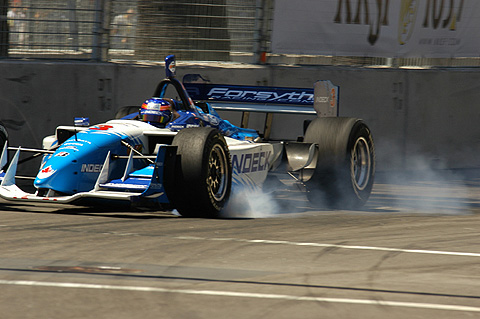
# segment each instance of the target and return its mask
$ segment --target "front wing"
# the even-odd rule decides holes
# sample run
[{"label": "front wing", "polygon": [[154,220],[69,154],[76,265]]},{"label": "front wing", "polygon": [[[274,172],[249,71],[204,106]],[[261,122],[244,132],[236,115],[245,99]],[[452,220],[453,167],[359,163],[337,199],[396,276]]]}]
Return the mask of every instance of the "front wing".
[{"label": "front wing", "polygon": [[[159,149],[154,162],[142,170],[136,171],[132,171],[133,151],[128,158],[123,177],[119,179],[111,179],[109,175],[109,170],[111,158],[110,153],[107,156],[104,164],[93,189],[87,192],[81,192],[71,195],[59,195],[52,191],[48,192],[42,196],[36,194],[28,193],[22,190],[16,185],[15,178],[20,150],[19,148],[6,171],[0,171],[0,197],[6,200],[13,201],[48,202],[63,204],[77,204],[83,200],[89,199],[122,201],[133,202],[147,200],[153,200],[159,203],[169,203],[165,188],[166,178],[170,178],[168,172],[171,165],[174,165],[174,157],[176,153],[176,146],[162,145]],[[1,158],[6,158],[7,147],[5,147]],[[0,163],[5,161],[0,159]]]}]

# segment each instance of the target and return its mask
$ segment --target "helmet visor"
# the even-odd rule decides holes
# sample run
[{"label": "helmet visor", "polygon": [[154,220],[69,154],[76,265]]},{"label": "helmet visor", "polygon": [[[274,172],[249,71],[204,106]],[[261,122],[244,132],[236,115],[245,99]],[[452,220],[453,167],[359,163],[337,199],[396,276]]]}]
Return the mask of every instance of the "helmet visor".
[{"label": "helmet visor", "polygon": [[171,116],[169,111],[161,112],[155,112],[154,114],[147,112],[149,111],[145,111],[140,114],[140,119],[143,121],[147,122],[166,123],[170,120]]}]

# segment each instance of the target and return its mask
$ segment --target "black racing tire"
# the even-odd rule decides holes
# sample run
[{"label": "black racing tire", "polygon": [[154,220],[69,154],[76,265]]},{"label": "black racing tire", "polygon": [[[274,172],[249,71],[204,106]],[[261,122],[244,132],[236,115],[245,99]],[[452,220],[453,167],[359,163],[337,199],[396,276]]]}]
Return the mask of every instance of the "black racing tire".
[{"label": "black racing tire", "polygon": [[353,118],[335,118],[317,118],[311,122],[305,133],[304,142],[318,144],[319,149],[317,165],[311,179],[305,182],[307,190],[307,197],[313,205],[337,209],[359,209],[366,203],[371,193],[374,181],[375,169],[375,151],[373,139],[371,132],[367,125],[361,120]]},{"label": "black racing tire", "polygon": [[232,179],[232,170],[229,151],[225,139],[217,129],[202,127],[196,128],[187,128],[180,131],[174,138],[172,145],[177,146],[177,160],[175,166],[175,173],[172,191],[167,193],[173,205],[183,217],[218,218],[230,195]]},{"label": "black racing tire", "polygon": [[2,122],[0,122],[0,147],[2,147],[3,148],[6,141],[8,141],[8,132],[6,128]]},{"label": "black racing tire", "polygon": [[[4,125],[0,121],[0,157],[1,155],[2,154],[7,141],[8,141],[8,133]],[[0,167],[0,171],[2,168],[3,167]]]},{"label": "black racing tire", "polygon": [[116,113],[114,119],[120,119],[124,117],[133,113],[138,113],[139,111],[140,106],[124,106],[120,108],[116,111]]}]

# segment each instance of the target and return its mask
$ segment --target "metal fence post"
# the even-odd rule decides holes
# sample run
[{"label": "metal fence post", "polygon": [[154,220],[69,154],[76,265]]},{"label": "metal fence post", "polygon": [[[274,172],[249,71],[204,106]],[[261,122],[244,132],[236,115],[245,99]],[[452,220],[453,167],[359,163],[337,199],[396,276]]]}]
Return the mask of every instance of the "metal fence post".
[{"label": "metal fence post", "polygon": [[79,39],[78,35],[79,29],[78,31],[77,12],[76,1],[74,0],[68,0],[67,3],[69,25],[68,30],[69,28],[69,35],[72,40],[71,45],[71,49],[77,51],[79,50]]},{"label": "metal fence post", "polygon": [[103,21],[103,0],[96,0],[95,3],[95,21],[93,29],[92,53],[92,59],[97,61],[101,61],[101,51],[100,49],[102,34],[101,30],[103,25],[102,19]]},{"label": "metal fence post", "polygon": [[95,0],[95,21],[93,29],[92,54],[92,59],[99,62],[104,61],[102,62],[108,61],[109,37],[110,12],[111,0]]},{"label": "metal fence post", "polygon": [[9,31],[7,19],[8,5],[8,0],[0,0],[0,57],[8,57],[9,41]]},{"label": "metal fence post", "polygon": [[261,61],[261,55],[262,55],[261,51],[262,43],[261,45],[262,40],[262,36],[264,9],[263,11],[264,0],[256,0],[255,17],[254,38],[254,42],[253,46],[254,50],[254,59],[253,63],[260,63]]},{"label": "metal fence post", "polygon": [[266,63],[267,44],[268,38],[268,31],[269,17],[272,13],[272,6],[271,1],[267,0],[256,0],[256,8],[254,38],[254,59],[253,63],[258,63],[262,64]]}]

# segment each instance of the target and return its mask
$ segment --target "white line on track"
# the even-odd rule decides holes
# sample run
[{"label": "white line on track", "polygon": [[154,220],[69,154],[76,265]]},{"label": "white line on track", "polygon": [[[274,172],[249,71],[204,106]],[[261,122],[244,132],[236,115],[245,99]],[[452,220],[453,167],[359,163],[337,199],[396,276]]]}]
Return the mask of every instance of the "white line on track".
[{"label": "white line on track", "polygon": [[276,294],[270,294],[226,291],[204,290],[176,289],[171,289],[155,287],[137,286],[125,286],[107,285],[60,282],[26,281],[19,280],[0,280],[0,285],[31,286],[61,288],[88,289],[127,291],[165,293],[198,295],[224,297],[250,298],[257,299],[268,299],[313,302],[337,303],[382,306],[429,309],[468,312],[480,312],[480,307],[424,303],[405,302],[378,300],[339,298],[330,298],[306,296],[300,296]]},{"label": "white line on track", "polygon": [[359,250],[365,250],[384,251],[393,252],[410,253],[423,254],[446,255],[455,256],[476,257],[480,257],[480,253],[458,252],[444,251],[428,250],[410,249],[390,248],[386,247],[364,246],[349,245],[329,244],[322,243],[294,242],[287,241],[267,240],[257,240],[234,238],[209,238],[190,236],[178,236],[172,238],[181,240],[226,241],[265,244],[287,245],[296,246],[304,246],[328,248],[350,249]]}]

